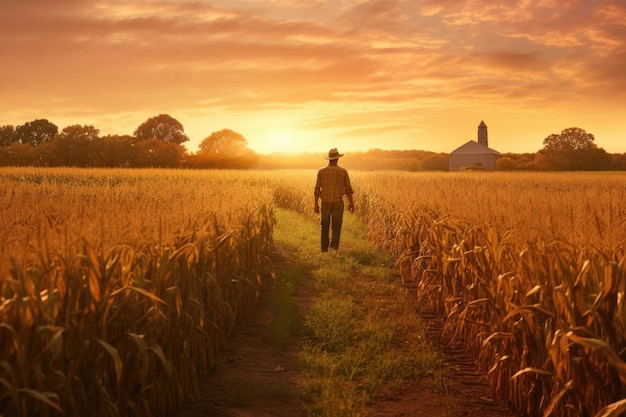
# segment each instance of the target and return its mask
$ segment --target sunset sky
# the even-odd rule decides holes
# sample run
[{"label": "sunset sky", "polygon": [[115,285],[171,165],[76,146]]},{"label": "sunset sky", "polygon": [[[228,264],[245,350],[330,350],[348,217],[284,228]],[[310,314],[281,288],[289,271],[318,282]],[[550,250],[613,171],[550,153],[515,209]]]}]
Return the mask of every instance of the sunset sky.
[{"label": "sunset sky", "polygon": [[130,134],[147,119],[165,112],[182,123],[190,139],[185,146],[194,152],[201,141],[215,131],[229,128],[243,135],[256,152],[293,151],[327,152],[332,146],[348,152],[372,149],[412,149],[449,152],[476,136],[481,119],[489,128],[489,146],[501,152],[537,152],[548,135],[576,126],[594,135],[596,144],[611,153],[626,153],[626,3],[622,0],[529,0],[494,2],[490,0],[159,0],[0,0],[0,125],[18,125],[44,117],[61,128],[74,124],[95,126],[103,134]]}]

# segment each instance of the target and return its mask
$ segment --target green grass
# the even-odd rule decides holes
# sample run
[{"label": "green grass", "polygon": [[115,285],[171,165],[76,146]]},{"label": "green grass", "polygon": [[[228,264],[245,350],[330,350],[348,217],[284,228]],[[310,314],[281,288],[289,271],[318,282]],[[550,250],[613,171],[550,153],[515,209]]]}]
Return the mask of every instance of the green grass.
[{"label": "green grass", "polygon": [[288,248],[295,255],[300,274],[309,274],[315,281],[317,297],[310,311],[302,321],[305,327],[304,351],[302,357],[303,369],[307,383],[302,395],[309,416],[326,417],[352,417],[365,415],[367,407],[375,403],[381,392],[398,394],[409,387],[424,383],[444,390],[448,384],[444,376],[443,367],[436,349],[426,340],[424,327],[414,309],[414,301],[399,284],[391,265],[391,257],[374,246],[368,239],[365,227],[357,217],[349,214],[345,215],[340,251],[319,252],[319,227],[317,223],[292,212],[280,209],[276,212],[278,222],[274,237],[275,242]]}]

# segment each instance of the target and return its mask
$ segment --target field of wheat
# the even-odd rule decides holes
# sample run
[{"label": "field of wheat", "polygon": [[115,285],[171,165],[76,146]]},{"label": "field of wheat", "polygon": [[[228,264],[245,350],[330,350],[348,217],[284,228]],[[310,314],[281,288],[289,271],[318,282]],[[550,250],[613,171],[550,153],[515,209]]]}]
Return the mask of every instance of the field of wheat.
[{"label": "field of wheat", "polygon": [[[158,414],[173,407],[197,387],[197,374],[211,365],[223,335],[228,333],[240,309],[253,302],[264,271],[275,224],[272,210],[277,206],[301,213],[312,222],[314,171],[196,172],[155,170],[99,171],[27,169],[0,170],[0,409],[11,415],[97,415],[105,416]],[[626,408],[626,311],[625,306],[626,176],[610,173],[420,173],[351,171],[358,215],[368,224],[372,240],[395,255],[402,280],[417,289],[416,302],[426,302],[446,318],[446,333],[473,353],[497,397],[508,400],[514,409],[533,415],[557,416],[618,415]]]}]

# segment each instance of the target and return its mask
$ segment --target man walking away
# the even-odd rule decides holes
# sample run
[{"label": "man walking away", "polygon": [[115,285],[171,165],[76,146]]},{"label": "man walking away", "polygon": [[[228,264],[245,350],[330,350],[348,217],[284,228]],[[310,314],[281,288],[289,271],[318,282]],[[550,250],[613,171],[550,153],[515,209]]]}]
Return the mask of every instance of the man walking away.
[{"label": "man walking away", "polygon": [[[321,248],[322,252],[327,252],[329,247],[336,250],[338,249],[344,209],[343,195],[346,195],[348,199],[348,210],[354,213],[353,192],[347,170],[338,166],[338,159],[344,155],[339,153],[337,149],[334,148],[329,151],[328,156],[324,158],[329,161],[327,166],[320,168],[317,174],[317,178],[314,191],[315,202],[314,211],[319,214],[320,212],[319,200],[321,199]],[[332,236],[329,240],[329,230],[332,225]]]}]

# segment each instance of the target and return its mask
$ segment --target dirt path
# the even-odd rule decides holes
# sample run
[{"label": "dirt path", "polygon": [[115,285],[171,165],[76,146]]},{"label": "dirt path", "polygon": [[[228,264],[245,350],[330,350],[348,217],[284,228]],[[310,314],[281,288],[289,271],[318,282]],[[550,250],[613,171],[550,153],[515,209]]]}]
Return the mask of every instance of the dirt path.
[{"label": "dirt path", "polygon": [[[202,396],[197,404],[187,404],[176,413],[174,417],[249,417],[304,416],[305,412],[300,399],[297,393],[303,382],[299,356],[302,349],[300,343],[301,337],[292,337],[288,345],[281,349],[264,341],[264,328],[272,322],[273,316],[270,304],[272,295],[276,288],[275,284],[268,280],[262,287],[258,302],[255,307],[242,316],[233,330],[223,351],[223,360],[218,363],[215,369],[201,385]],[[311,278],[304,277],[294,296],[301,314],[305,313],[314,300],[315,284]],[[289,387],[293,395],[284,395],[259,392],[258,396],[252,395],[247,399],[240,398],[251,393],[235,394],[240,390],[252,390],[251,386],[257,387]],[[286,268],[290,261],[288,252],[278,246],[272,254],[272,262],[277,271]]]},{"label": "dirt path", "polygon": [[[296,335],[285,348],[281,349],[264,342],[264,328],[272,321],[271,296],[276,287],[269,283],[263,287],[258,304],[243,316],[234,329],[224,349],[224,359],[217,364],[215,369],[201,384],[202,397],[198,403],[186,405],[175,413],[173,417],[305,417],[306,413],[298,393],[304,385],[300,362],[302,336]],[[422,315],[427,324],[429,337],[440,341],[441,350],[453,385],[449,394],[438,393],[426,386],[417,385],[412,389],[388,396],[382,395],[375,405],[368,409],[365,415],[369,417],[458,417],[462,416],[489,417],[511,417],[515,415],[507,409],[506,405],[485,399],[486,385],[482,383],[470,357],[461,350],[447,345],[441,336],[441,319],[426,312]],[[303,277],[295,295],[301,315],[305,315],[315,299],[315,283],[311,277]],[[272,255],[277,271],[291,263],[289,252],[278,246]],[[367,277],[353,276],[354,285],[359,285],[359,280],[367,280]]]}]

